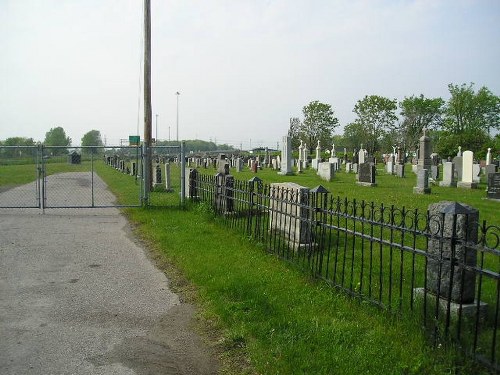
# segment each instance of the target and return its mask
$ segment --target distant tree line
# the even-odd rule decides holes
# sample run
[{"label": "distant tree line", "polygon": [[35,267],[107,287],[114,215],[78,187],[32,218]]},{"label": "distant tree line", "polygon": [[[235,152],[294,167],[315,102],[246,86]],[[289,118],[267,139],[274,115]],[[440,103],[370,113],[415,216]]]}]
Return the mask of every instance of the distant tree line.
[{"label": "distant tree line", "polygon": [[405,151],[415,151],[424,128],[429,128],[435,151],[445,158],[456,154],[459,145],[471,150],[481,157],[485,156],[488,146],[497,151],[500,149],[500,97],[495,95],[485,86],[476,91],[472,83],[459,85],[449,84],[450,99],[446,102],[441,98],[427,98],[423,95],[406,97],[401,101],[376,95],[368,95],[358,101],[352,111],[357,115],[354,121],[345,125],[343,134],[335,135],[334,130],[340,125],[330,105],[315,100],[302,108],[303,119],[291,118],[288,132],[292,139],[292,145],[296,149],[302,140],[306,145],[311,153],[319,140],[323,149],[330,147],[332,143],[350,149],[359,149],[362,145],[372,154],[391,151],[393,146],[401,147]]}]

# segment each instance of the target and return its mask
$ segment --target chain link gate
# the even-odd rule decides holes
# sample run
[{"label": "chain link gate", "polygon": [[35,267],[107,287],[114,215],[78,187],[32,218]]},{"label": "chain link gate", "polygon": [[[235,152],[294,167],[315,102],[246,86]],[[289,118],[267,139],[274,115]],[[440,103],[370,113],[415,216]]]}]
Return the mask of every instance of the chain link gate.
[{"label": "chain link gate", "polygon": [[[153,185],[149,194],[145,194],[144,183],[144,151],[142,147],[126,146],[92,146],[80,147],[40,146],[0,146],[0,208],[82,208],[117,207],[137,207],[145,205],[164,206],[173,204],[172,193],[180,192],[179,197],[181,203],[183,202],[184,180],[181,178],[183,174],[183,148],[178,146],[159,146],[150,148],[153,159]],[[126,193],[121,195],[119,203],[102,178],[126,186]],[[168,193],[171,198],[165,199]]]}]

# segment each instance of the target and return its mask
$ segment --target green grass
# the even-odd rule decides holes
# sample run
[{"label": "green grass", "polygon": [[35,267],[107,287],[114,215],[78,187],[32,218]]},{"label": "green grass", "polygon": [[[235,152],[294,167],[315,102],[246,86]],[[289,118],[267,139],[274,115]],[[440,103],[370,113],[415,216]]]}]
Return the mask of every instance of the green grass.
[{"label": "green grass", "polygon": [[[160,252],[161,256],[178,270],[182,277],[174,282],[179,288],[184,278],[191,285],[203,320],[212,330],[209,336],[223,359],[223,370],[228,373],[302,374],[481,374],[480,370],[449,347],[430,348],[417,320],[395,317],[356,299],[349,298],[337,292],[321,281],[312,280],[294,265],[282,261],[266,252],[264,246],[222,225],[205,204],[195,205],[188,204],[187,209],[178,207],[179,180],[175,179],[174,193],[154,192],[153,198],[172,208],[167,209],[156,207],[123,210],[136,228],[136,234]],[[380,175],[378,179],[379,187],[371,189],[355,186],[354,175],[337,175],[335,182],[323,183],[311,172],[291,178],[297,183],[311,187],[322,184],[335,194],[387,203],[387,198],[412,208],[426,208],[424,197],[415,198],[411,192],[413,177],[395,182],[392,188],[384,187],[383,181],[389,182],[394,177]],[[98,162],[96,170],[123,204],[137,199],[137,189],[134,179]],[[265,171],[257,175],[265,181],[290,181],[290,177],[280,176],[275,172]],[[482,202],[478,192],[465,192],[473,202]],[[243,180],[254,175],[246,172],[241,174]],[[443,190],[439,197],[453,195]],[[440,188],[435,188],[431,196],[438,195]],[[494,210],[484,216],[495,218]]]},{"label": "green grass", "polygon": [[[334,291],[325,283],[311,280],[293,264],[285,263],[266,253],[263,246],[220,224],[206,205],[188,205],[188,210],[151,208],[126,210],[128,216],[137,226],[138,234],[161,252],[195,287],[204,319],[211,322],[223,336],[217,345],[231,374],[243,371],[270,374],[429,374],[481,373],[451,348],[442,347],[431,350],[417,320],[401,319],[387,314],[365,303],[354,300]],[[176,194],[163,193],[175,204],[177,200]],[[124,186],[110,181],[113,190]],[[241,364],[241,355],[248,358],[249,362]],[[240,363],[239,367],[231,367],[230,362]]]}]

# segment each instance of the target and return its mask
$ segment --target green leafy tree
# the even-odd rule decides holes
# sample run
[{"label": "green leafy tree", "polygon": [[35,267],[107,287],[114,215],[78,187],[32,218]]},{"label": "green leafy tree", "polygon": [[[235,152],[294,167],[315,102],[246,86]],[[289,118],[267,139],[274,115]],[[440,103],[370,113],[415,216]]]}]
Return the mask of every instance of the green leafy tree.
[{"label": "green leafy tree", "polygon": [[480,152],[486,147],[485,144],[489,142],[491,138],[489,136],[491,129],[500,129],[500,98],[491,93],[487,87],[482,87],[475,93],[473,82],[468,85],[464,84],[459,86],[452,84],[448,85],[449,91],[451,96],[445,106],[444,113],[443,131],[438,134],[436,141],[436,146],[440,153],[450,156],[454,154],[460,145],[475,152]]},{"label": "green leafy tree", "polygon": [[354,149],[359,149],[361,144],[366,141],[366,134],[363,126],[360,122],[356,122],[356,121],[349,124],[344,127],[344,132],[343,137],[344,147],[345,147],[352,151]]},{"label": "green leafy tree", "polygon": [[[71,138],[66,136],[65,130],[61,127],[52,128],[46,133],[44,143],[45,146],[62,146],[69,147],[71,144]],[[55,148],[51,150],[52,155],[62,155],[67,153],[67,148]]]},{"label": "green leafy tree", "polygon": [[468,85],[464,84],[460,86],[452,84],[448,85],[449,91],[451,96],[445,107],[445,114],[444,129],[452,133],[455,133],[480,131],[488,133],[493,129],[500,129],[500,98],[491,93],[489,89],[483,86],[476,93],[474,90],[474,83]]},{"label": "green leafy tree", "polygon": [[100,131],[96,130],[91,130],[84,135],[81,140],[81,145],[84,146],[97,146],[99,147],[83,148],[82,149],[82,153],[86,154],[90,154],[103,153],[104,150],[102,146],[104,145],[101,136]]},{"label": "green leafy tree", "polygon": [[32,138],[20,137],[12,137],[0,142],[0,145],[5,146],[21,146],[16,148],[2,148],[1,153],[2,157],[6,157],[10,158],[15,157],[29,157],[33,156],[35,151],[31,148],[25,146],[35,146],[36,144]]},{"label": "green leafy tree", "polygon": [[470,150],[474,151],[476,157],[485,157],[487,145],[491,143],[491,138],[483,131],[472,132],[468,131],[460,133],[453,133],[446,131],[440,131],[433,135],[432,136],[435,150],[442,158],[452,157],[456,155],[458,150],[458,146],[462,145],[462,150]]},{"label": "green leafy tree", "polygon": [[403,150],[417,150],[419,139],[422,135],[424,128],[436,130],[441,126],[444,100],[440,98],[426,98],[422,95],[418,96],[405,97],[399,104],[401,111],[402,121],[399,129]]},{"label": "green leafy tree", "polygon": [[320,141],[322,147],[331,144],[331,141],[334,129],[338,126],[338,119],[334,116],[334,112],[329,104],[322,103],[318,101],[313,101],[303,107],[304,120],[301,124],[299,132],[299,138],[303,140],[307,144],[309,151],[316,147],[317,142]]},{"label": "green leafy tree", "polygon": [[375,95],[369,95],[371,96],[366,96],[355,105],[353,112],[357,114],[358,118],[354,121],[363,129],[365,143],[364,141],[363,143],[370,154],[374,154],[379,148],[380,143],[384,135],[391,130],[395,128],[397,117],[395,113],[397,109],[397,99],[392,100],[387,98]]},{"label": "green leafy tree", "polygon": [[292,145],[292,149],[296,149],[299,147],[300,143],[300,132],[302,124],[299,118],[297,117],[293,117],[295,118],[290,118],[290,126],[288,132],[288,136],[292,137],[291,138]]}]

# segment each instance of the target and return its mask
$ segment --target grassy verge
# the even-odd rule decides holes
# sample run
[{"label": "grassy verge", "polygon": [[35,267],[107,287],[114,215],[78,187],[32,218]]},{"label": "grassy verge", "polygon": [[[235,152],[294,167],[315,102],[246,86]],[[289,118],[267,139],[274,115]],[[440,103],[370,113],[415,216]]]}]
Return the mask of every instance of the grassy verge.
[{"label": "grassy verge", "polygon": [[[265,252],[262,246],[221,225],[205,205],[188,205],[186,210],[178,208],[178,180],[173,193],[155,193],[155,198],[171,208],[127,209],[126,214],[136,228],[136,234],[156,250],[161,258],[176,269],[175,284],[199,305],[202,321],[212,330],[210,336],[224,361],[223,371],[227,373],[302,374],[478,374],[482,371],[474,367],[449,347],[432,348],[426,344],[426,339],[417,322],[388,315],[372,306],[337,293],[325,284],[310,279],[292,265],[283,262]],[[484,192],[433,189],[433,195],[416,198],[411,192],[413,177],[403,180],[393,180],[393,176],[380,175],[378,188],[370,189],[355,186],[354,175],[338,174],[334,183],[323,183],[310,171],[294,178],[295,182],[310,187],[323,184],[334,194],[415,208],[426,208],[427,202],[445,199],[464,201],[484,211],[478,204],[483,204],[486,217],[495,218],[495,211],[491,202],[483,202]],[[99,163],[95,167],[122,204],[137,200],[137,186],[132,178]],[[257,174],[266,182],[291,180],[270,171]],[[246,179],[247,175],[242,174],[238,178]]]},{"label": "grassy verge", "polygon": [[[196,300],[204,320],[221,335],[216,345],[224,358],[224,368],[227,373],[255,372],[269,374],[289,374],[293,373],[316,374],[426,374],[480,373],[471,364],[461,360],[451,348],[430,349],[418,323],[390,316],[366,304],[345,297],[320,282],[311,280],[292,265],[283,262],[265,252],[263,247],[220,225],[205,205],[196,205],[185,210],[172,208],[167,210],[158,208],[126,210],[128,217],[136,226],[138,235],[157,249],[168,262],[175,266],[196,291]],[[104,177],[115,192],[123,197],[125,185],[112,181],[120,175],[113,172]],[[169,195],[173,201],[178,200],[175,193]]]}]

